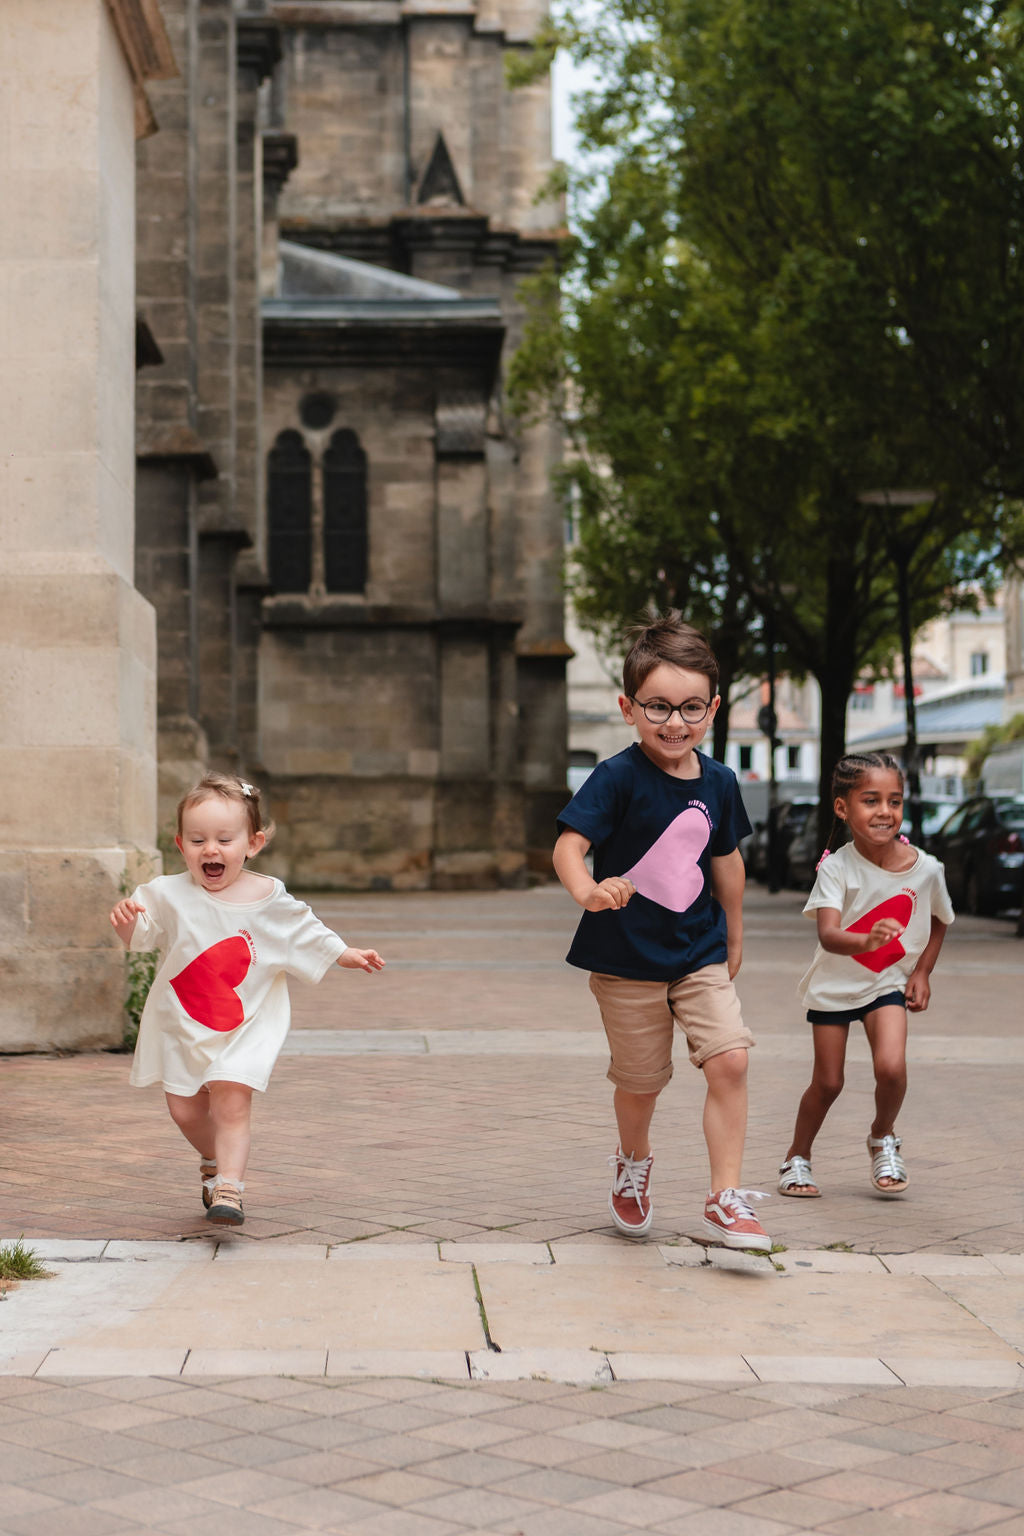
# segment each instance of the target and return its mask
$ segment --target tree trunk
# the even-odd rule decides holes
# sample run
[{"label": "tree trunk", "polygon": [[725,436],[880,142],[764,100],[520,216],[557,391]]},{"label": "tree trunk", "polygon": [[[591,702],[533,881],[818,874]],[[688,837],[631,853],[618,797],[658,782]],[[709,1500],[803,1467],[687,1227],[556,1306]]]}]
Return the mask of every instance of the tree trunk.
[{"label": "tree trunk", "polygon": [[834,816],[831,793],[831,780],[834,767],[846,751],[846,714],[855,674],[855,635],[849,620],[850,604],[849,582],[845,564],[838,560],[830,562],[827,578],[827,600],[825,630],[825,649],[821,665],[813,670],[821,688],[820,758],[818,823],[822,849],[826,846],[833,824]]},{"label": "tree trunk", "polygon": [[728,635],[720,630],[714,637],[715,654],[719,664],[719,691],[721,702],[712,727],[712,756],[721,763],[725,761],[729,730],[730,696],[738,662],[738,648]]}]

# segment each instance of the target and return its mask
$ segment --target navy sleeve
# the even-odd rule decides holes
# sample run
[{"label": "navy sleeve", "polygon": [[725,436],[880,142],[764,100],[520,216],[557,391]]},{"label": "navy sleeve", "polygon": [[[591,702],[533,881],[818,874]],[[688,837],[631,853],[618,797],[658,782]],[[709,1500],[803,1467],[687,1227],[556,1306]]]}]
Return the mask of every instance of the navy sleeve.
[{"label": "navy sleeve", "polygon": [[599,764],[557,818],[558,831],[571,830],[578,832],[596,846],[603,842],[618,825],[621,819],[625,793],[621,767],[613,768],[614,758]]},{"label": "navy sleeve", "polygon": [[721,807],[720,814],[711,845],[711,856],[716,857],[726,856],[735,850],[740,840],[752,831],[735,776],[731,770],[718,765],[722,778]]}]

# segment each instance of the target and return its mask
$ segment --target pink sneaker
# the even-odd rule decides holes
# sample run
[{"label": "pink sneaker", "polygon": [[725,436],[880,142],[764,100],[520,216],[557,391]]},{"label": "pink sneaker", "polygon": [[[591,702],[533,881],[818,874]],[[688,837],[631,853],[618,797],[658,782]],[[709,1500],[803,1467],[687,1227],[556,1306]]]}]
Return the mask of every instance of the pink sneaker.
[{"label": "pink sneaker", "polygon": [[653,1219],[653,1210],[648,1191],[654,1154],[642,1159],[633,1159],[618,1151],[607,1160],[615,1171],[609,1196],[609,1209],[615,1226],[623,1233],[630,1236],[641,1236],[649,1230]]},{"label": "pink sneaker", "polygon": [[703,1227],[715,1242],[731,1248],[771,1252],[771,1241],[754,1214],[749,1202],[769,1197],[762,1191],[730,1189],[708,1195],[704,1210]]}]

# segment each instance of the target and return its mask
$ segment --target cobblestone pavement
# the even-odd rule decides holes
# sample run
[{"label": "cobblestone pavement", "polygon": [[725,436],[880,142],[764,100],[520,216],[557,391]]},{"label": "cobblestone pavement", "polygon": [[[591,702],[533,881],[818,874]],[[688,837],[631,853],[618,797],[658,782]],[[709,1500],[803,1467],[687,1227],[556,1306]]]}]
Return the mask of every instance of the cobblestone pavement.
[{"label": "cobblestone pavement", "polygon": [[[901,1200],[878,1197],[867,1182],[871,1079],[863,1043],[852,1040],[847,1085],[814,1151],[823,1200],[767,1202],[761,1215],[780,1248],[773,1260],[717,1255],[695,1243],[706,1176],[699,1126],[701,1083],[684,1056],[656,1115],[655,1226],[646,1245],[615,1241],[608,1224],[605,1158],[614,1144],[603,1042],[585,979],[561,963],[575,909],[556,887],[518,893],[317,898],[313,905],[353,943],[374,943],[390,961],[382,977],[332,975],[317,989],[295,986],[295,1031],[256,1118],[245,1227],[227,1238],[196,1218],[196,1172],[156,1093],[128,1089],[126,1056],[3,1059],[0,1234],[32,1241],[58,1278],[20,1286],[0,1308],[0,1533],[215,1532],[220,1536],[320,1530],[362,1536],[435,1536],[466,1532],[612,1536],[639,1529],[704,1536],[778,1536],[789,1531],[955,1533],[986,1529],[1024,1536],[1024,1431],[1020,1100],[1024,1062],[1019,1026],[1024,947],[1005,920],[957,919],[934,979],[933,1007],[912,1023],[910,1091],[900,1126],[913,1184]],[[795,895],[749,890],[742,1001],[754,1033],[746,1183],[772,1191],[810,1059],[794,992],[813,934]]]}]

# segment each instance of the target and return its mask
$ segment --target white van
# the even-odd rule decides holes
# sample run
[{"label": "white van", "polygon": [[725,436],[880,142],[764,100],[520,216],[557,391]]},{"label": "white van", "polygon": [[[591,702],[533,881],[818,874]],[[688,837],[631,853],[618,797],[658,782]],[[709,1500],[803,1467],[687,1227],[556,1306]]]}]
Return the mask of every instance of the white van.
[{"label": "white van", "polygon": [[1024,741],[1013,741],[995,748],[982,762],[979,789],[989,795],[1009,794],[1014,796],[1024,794]]}]

